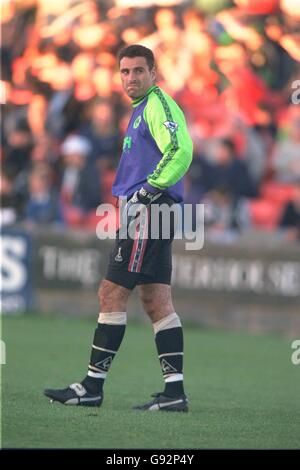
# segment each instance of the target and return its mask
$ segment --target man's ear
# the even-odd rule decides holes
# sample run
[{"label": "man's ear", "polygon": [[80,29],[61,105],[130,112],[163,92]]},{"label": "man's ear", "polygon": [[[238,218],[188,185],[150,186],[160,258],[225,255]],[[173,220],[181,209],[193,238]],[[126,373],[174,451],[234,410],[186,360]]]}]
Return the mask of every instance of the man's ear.
[{"label": "man's ear", "polygon": [[151,71],[151,75],[154,80],[155,80],[156,76],[156,69],[154,66]]}]

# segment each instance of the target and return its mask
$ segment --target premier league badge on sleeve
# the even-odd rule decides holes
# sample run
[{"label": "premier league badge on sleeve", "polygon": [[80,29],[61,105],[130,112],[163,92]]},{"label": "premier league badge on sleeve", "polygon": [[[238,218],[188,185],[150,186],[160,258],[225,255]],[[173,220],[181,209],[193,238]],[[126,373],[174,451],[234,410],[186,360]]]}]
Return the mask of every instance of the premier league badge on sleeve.
[{"label": "premier league badge on sleeve", "polygon": [[168,130],[172,133],[176,132],[178,128],[178,124],[175,122],[170,121],[166,121],[163,123]]}]

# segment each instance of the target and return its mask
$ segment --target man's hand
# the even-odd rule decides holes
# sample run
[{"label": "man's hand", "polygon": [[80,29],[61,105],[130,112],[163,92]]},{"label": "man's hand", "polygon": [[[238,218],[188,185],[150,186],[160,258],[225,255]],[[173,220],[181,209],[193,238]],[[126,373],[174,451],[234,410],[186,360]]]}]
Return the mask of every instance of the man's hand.
[{"label": "man's hand", "polygon": [[153,194],[148,191],[142,187],[141,189],[135,192],[131,198],[125,205],[122,211],[122,221],[123,221],[122,225],[129,226],[133,220],[137,219],[142,212],[144,210],[154,201],[160,197],[162,193],[161,192]]},{"label": "man's hand", "polygon": [[156,194],[151,193],[142,187],[140,190],[136,191],[132,197],[128,202],[133,204],[140,203],[146,206],[148,206],[154,200],[158,198],[161,194],[162,193],[154,193]]}]

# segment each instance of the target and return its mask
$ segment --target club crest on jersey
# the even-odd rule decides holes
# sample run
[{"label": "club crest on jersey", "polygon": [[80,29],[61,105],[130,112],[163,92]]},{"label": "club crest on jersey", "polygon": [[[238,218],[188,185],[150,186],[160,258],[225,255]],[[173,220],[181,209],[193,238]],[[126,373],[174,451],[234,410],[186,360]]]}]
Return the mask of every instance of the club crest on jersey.
[{"label": "club crest on jersey", "polygon": [[176,132],[178,128],[178,124],[175,122],[170,121],[166,121],[163,123],[166,128],[172,133]]},{"label": "club crest on jersey", "polygon": [[135,120],[133,126],[134,129],[138,128],[138,127],[140,124],[142,118],[140,114]]}]

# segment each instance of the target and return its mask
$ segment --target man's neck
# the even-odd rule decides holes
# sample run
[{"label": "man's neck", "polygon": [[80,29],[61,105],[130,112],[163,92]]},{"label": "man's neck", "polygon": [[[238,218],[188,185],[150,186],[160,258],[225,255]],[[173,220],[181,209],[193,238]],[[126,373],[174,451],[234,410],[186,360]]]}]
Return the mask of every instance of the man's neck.
[{"label": "man's neck", "polygon": [[139,105],[144,99],[147,96],[158,86],[155,84],[153,84],[146,92],[143,96],[136,98],[135,97],[132,101],[132,106],[135,107]]}]

